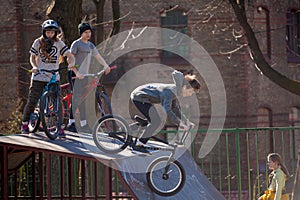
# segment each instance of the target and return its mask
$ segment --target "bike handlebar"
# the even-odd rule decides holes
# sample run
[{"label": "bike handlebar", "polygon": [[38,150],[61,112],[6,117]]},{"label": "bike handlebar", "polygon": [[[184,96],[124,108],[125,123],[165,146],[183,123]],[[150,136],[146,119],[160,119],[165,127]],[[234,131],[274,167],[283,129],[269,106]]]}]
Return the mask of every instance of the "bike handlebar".
[{"label": "bike handlebar", "polygon": [[[86,77],[90,76],[93,77],[102,75],[105,71],[104,69],[96,73],[92,74],[85,74],[82,76]],[[118,67],[116,66],[111,66],[110,69],[115,69]]]},{"label": "bike handlebar", "polygon": [[67,67],[69,66],[65,66],[61,67],[57,69],[50,70],[46,69],[40,69],[37,71],[42,72],[48,72],[53,74],[63,69],[69,68]]},{"label": "bike handlebar", "polygon": [[84,77],[92,76],[93,77],[102,75],[104,72],[104,70],[102,70],[94,74],[83,74]]}]

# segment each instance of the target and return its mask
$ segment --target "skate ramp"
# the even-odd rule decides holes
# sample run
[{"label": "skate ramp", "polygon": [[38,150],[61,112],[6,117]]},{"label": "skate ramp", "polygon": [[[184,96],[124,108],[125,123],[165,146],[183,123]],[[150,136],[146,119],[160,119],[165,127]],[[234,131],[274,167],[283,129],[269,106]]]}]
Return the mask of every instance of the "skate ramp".
[{"label": "skate ramp", "polygon": [[169,151],[163,151],[150,155],[134,155],[129,148],[127,148],[118,154],[109,155],[102,152],[94,145],[91,134],[78,136],[78,135],[67,134],[67,139],[63,140],[50,140],[42,133],[38,133],[34,135],[19,135],[0,136],[0,145],[17,150],[18,154],[8,157],[8,169],[15,170],[29,157],[32,152],[41,152],[67,156],[88,160],[97,160],[100,162],[105,163],[113,168],[118,170],[118,174],[121,181],[135,199],[139,199],[144,200],[149,199],[177,199],[184,200],[189,199],[194,200],[198,199],[205,200],[221,200],[225,199],[217,189],[216,189],[202,172],[190,154],[185,147],[179,147],[176,151],[175,157],[182,165],[186,174],[186,181],[183,187],[178,193],[173,196],[165,197],[159,195],[153,192],[148,186],[146,179],[146,174],[147,168],[152,161],[158,157],[171,155]]},{"label": "skate ramp", "polygon": [[121,175],[128,186],[132,191],[137,199],[149,200],[160,199],[176,200],[177,199],[184,200],[188,199],[193,200],[225,200],[225,198],[212,184],[202,172],[188,151],[184,147],[180,147],[178,152],[180,156],[178,160],[182,165],[186,173],[186,181],[182,189],[178,193],[173,196],[164,197],[157,194],[152,191],[148,186],[146,178],[146,173],[131,173],[134,171],[140,172],[141,169],[146,170],[147,166],[156,158],[160,156],[166,156],[170,154],[170,152],[164,152],[159,155],[141,157],[140,163],[135,157],[134,160],[127,158],[123,160],[119,160],[115,163],[121,171]]}]

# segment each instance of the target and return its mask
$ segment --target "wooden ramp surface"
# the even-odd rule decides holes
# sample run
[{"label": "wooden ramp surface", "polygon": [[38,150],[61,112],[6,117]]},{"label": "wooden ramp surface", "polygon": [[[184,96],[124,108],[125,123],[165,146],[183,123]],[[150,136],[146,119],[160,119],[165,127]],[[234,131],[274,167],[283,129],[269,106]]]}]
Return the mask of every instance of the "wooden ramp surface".
[{"label": "wooden ramp surface", "polygon": [[20,149],[31,151],[48,153],[52,154],[76,157],[87,160],[97,160],[119,171],[118,173],[123,182],[130,191],[129,191],[136,199],[197,199],[220,200],[225,199],[219,192],[203,174],[185,147],[179,147],[176,152],[176,155],[179,161],[184,167],[186,174],[186,183],[180,192],[170,197],[163,197],[154,193],[147,185],[146,176],[146,170],[150,163],[156,158],[163,156],[168,156],[171,152],[164,151],[158,152],[151,155],[139,155],[135,154],[128,148],[117,154],[106,154],[102,152],[96,147],[90,134],[72,134],[67,132],[67,138],[63,140],[50,140],[42,133],[37,133],[33,135],[26,135],[22,134],[3,136],[0,137],[0,145]]}]

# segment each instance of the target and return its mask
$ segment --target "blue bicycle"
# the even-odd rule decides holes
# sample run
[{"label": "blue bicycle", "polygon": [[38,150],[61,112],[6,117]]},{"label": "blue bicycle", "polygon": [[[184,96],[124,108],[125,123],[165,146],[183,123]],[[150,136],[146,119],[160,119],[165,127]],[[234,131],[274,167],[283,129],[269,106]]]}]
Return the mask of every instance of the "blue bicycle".
[{"label": "blue bicycle", "polygon": [[[47,84],[40,99],[39,110],[39,115],[41,116],[35,116],[35,120],[39,118],[42,123],[43,129],[48,138],[54,140],[58,137],[59,133],[59,131],[63,128],[62,125],[63,118],[62,111],[62,103],[61,99],[59,95],[60,86],[58,81],[56,81],[57,74],[60,70],[68,68],[65,66],[58,69],[52,70],[41,69],[38,73],[42,74],[43,73],[51,73],[52,75],[50,80]],[[37,115],[36,111],[34,115]]]}]

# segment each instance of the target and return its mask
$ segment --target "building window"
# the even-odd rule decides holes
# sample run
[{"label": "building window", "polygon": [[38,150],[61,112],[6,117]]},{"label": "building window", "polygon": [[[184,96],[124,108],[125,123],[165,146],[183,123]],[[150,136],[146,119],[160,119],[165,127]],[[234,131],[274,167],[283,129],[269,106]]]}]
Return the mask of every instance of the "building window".
[{"label": "building window", "polygon": [[299,56],[300,50],[299,46],[300,32],[300,28],[299,30],[300,22],[300,12],[296,10],[289,10],[287,13],[287,21],[286,30],[287,50],[287,56],[288,62],[300,62],[300,54]]},{"label": "building window", "polygon": [[[161,54],[161,59],[162,63],[164,63],[173,64],[169,62],[174,62],[174,64],[183,64],[187,62],[181,56],[185,57],[186,58],[188,58],[189,54],[189,44],[186,44],[188,43],[182,41],[182,37],[178,34],[170,35],[168,31],[162,29],[162,44],[163,46],[175,51],[179,53],[176,54],[169,51],[162,51]],[[168,10],[163,10],[161,13],[160,23],[162,28],[173,29],[171,30],[177,31],[184,34],[187,34],[188,30],[188,20],[187,16],[184,11],[177,9],[172,9],[172,8]],[[181,55],[180,57],[178,54],[180,54]]]}]

